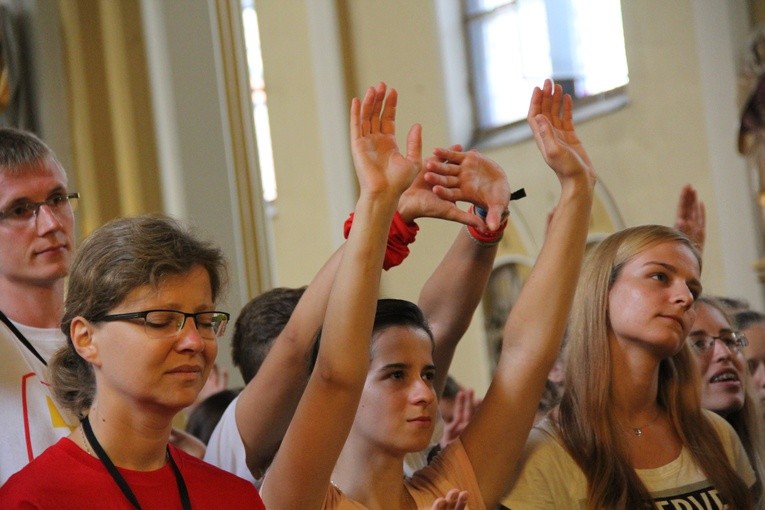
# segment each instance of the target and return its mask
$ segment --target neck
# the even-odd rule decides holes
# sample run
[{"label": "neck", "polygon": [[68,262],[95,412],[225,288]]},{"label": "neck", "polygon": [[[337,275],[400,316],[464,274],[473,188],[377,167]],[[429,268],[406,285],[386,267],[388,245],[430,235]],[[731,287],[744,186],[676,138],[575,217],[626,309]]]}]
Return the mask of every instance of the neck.
[{"label": "neck", "polygon": [[403,456],[385,454],[372,448],[361,448],[356,446],[352,436],[348,440],[339,457],[332,475],[332,481],[345,495],[371,509],[384,508],[390,508],[391,502],[400,501],[406,496],[403,481]]},{"label": "neck", "polygon": [[[94,402],[88,415],[92,430],[98,442],[115,465],[122,468],[140,471],[149,471],[158,469],[166,464],[166,451],[171,429],[171,418],[154,416],[139,412],[134,409],[124,410],[117,409]],[[91,450],[96,450],[91,444]]]},{"label": "neck", "polygon": [[659,361],[641,349],[632,349],[632,353],[625,349],[615,348],[612,343],[612,392],[615,411],[624,425],[635,427],[643,426],[646,422],[656,417],[658,410],[658,389]]},{"label": "neck", "polygon": [[58,328],[63,314],[64,300],[64,280],[60,279],[48,286],[21,286],[0,282],[0,310],[13,321],[32,327],[43,328]]}]

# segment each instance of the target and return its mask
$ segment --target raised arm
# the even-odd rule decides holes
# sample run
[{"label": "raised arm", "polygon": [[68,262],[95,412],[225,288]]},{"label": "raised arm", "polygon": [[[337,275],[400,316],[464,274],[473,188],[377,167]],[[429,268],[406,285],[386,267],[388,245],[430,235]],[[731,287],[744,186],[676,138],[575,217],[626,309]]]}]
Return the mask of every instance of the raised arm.
[{"label": "raised arm", "polygon": [[256,478],[260,478],[279,447],[302,394],[309,377],[309,358],[315,338],[324,318],[328,298],[343,251],[342,245],[324,265],[313,279],[300,299],[285,327],[276,339],[257,373],[241,392],[236,405],[236,422],[246,453],[248,467]]},{"label": "raised arm", "polygon": [[[419,297],[418,304],[427,318],[433,332],[435,344],[434,359],[436,374],[433,382],[436,392],[440,397],[458,343],[469,326],[481,298],[492,269],[498,246],[478,242],[469,234],[467,229],[461,228],[448,252],[423,287]],[[427,162],[424,178],[431,196],[456,208],[455,201],[469,202],[488,210],[486,223],[480,216],[473,213],[461,211],[466,217],[456,221],[484,230],[497,230],[507,209],[510,196],[510,189],[505,172],[494,162],[475,151],[462,152],[459,146],[448,148],[437,148]]]},{"label": "raised arm", "polygon": [[574,130],[571,98],[547,79],[542,90],[536,87],[532,95],[528,118],[537,145],[546,163],[555,171],[561,186],[561,194],[535,265],[510,313],[503,331],[503,346],[493,380],[481,405],[461,438],[477,477],[487,508],[496,505],[502,496],[529,433],[548,373],[557,356],[578,278],[585,245],[596,177],[590,161]]},{"label": "raised arm", "polygon": [[422,165],[420,126],[413,126],[407,139],[407,156],[402,156],[395,142],[395,111],[397,99],[396,90],[391,90],[385,99],[386,86],[381,84],[375,89],[369,88],[363,101],[353,100],[351,110],[351,139],[353,158],[360,186],[360,195],[355,210],[354,226],[350,233],[330,292],[317,362],[280,448],[264,482],[262,495],[267,507],[308,509],[321,507],[329,484],[332,470],[351,428],[368,369],[371,332],[379,289],[380,275],[389,226],[400,196],[413,180]]},{"label": "raised arm", "polygon": [[689,184],[681,189],[676,213],[675,228],[687,235],[700,251],[703,251],[705,240],[705,207],[703,202],[699,198],[696,190]]}]

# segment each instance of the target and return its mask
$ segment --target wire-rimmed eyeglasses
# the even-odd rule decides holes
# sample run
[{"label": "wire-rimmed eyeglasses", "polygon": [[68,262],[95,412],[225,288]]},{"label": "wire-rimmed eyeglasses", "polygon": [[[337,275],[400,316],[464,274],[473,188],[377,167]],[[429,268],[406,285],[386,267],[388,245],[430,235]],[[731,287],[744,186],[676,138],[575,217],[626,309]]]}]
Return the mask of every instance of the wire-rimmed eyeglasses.
[{"label": "wire-rimmed eyeglasses", "polygon": [[714,336],[702,333],[691,333],[688,337],[691,346],[697,353],[704,353],[713,349],[715,340],[718,340],[723,343],[730,352],[739,352],[748,345],[748,340],[742,333],[735,331],[722,331],[718,336]]},{"label": "wire-rimmed eyeglasses", "polygon": [[92,322],[101,322],[124,321],[142,320],[147,336],[154,338],[165,338],[174,336],[180,333],[189,317],[193,318],[197,331],[202,338],[212,340],[223,335],[230,316],[228,312],[214,311],[207,311],[192,313],[187,313],[175,310],[159,309],[136,312],[107,315],[92,320]]},{"label": "wire-rimmed eyeglasses", "polygon": [[78,192],[68,193],[58,193],[51,196],[45,200],[40,202],[23,201],[15,204],[4,210],[0,211],[0,221],[5,221],[18,224],[28,222],[32,217],[37,217],[40,207],[47,206],[56,217],[60,218],[62,213],[71,212],[76,208],[77,200],[80,196]]}]

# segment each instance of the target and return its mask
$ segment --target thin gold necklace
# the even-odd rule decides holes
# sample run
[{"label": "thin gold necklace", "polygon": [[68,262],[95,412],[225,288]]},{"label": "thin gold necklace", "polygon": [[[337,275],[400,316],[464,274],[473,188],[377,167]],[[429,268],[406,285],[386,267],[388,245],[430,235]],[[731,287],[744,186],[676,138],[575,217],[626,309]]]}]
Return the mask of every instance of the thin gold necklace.
[{"label": "thin gold necklace", "polygon": [[641,426],[637,427],[630,425],[625,426],[621,421],[617,419],[622,427],[631,431],[634,436],[639,437],[643,435],[643,430],[651,425],[656,422],[660,414],[660,409],[657,409],[655,416],[647,423]]}]

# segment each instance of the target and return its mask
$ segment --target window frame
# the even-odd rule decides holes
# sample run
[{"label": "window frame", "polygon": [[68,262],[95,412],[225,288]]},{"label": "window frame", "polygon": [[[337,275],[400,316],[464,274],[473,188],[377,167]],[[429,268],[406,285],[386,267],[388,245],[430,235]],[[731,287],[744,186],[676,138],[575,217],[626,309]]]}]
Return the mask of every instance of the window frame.
[{"label": "window frame", "polygon": [[[470,99],[471,129],[467,147],[488,148],[515,144],[529,139],[533,136],[525,118],[515,121],[486,128],[482,127],[479,118],[479,106],[478,93],[474,71],[476,54],[469,36],[469,25],[475,17],[487,17],[489,13],[509,8],[511,2],[480,14],[468,14],[469,0],[457,0],[465,61],[465,69],[467,76],[467,91]],[[593,95],[581,98],[573,98],[574,108],[573,114],[574,120],[578,123],[617,111],[629,105],[628,84]]]}]

